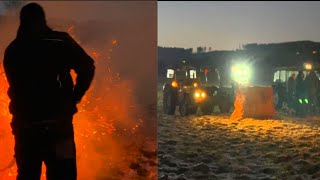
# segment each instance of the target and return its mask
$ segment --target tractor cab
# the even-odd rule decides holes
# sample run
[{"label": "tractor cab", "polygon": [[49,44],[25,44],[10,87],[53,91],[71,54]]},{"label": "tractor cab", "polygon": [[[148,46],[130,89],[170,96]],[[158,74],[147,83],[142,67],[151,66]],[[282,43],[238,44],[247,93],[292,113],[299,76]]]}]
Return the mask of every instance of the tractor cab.
[{"label": "tractor cab", "polygon": [[183,66],[168,67],[167,70],[167,79],[169,80],[172,87],[182,87],[187,88],[194,87],[198,87],[199,83],[198,72],[196,68],[188,65],[181,65]]},{"label": "tractor cab", "polygon": [[199,79],[202,84],[206,86],[209,85],[213,85],[219,87],[220,85],[220,75],[218,69],[214,67],[210,66],[204,66],[206,67],[201,67],[199,73]]}]

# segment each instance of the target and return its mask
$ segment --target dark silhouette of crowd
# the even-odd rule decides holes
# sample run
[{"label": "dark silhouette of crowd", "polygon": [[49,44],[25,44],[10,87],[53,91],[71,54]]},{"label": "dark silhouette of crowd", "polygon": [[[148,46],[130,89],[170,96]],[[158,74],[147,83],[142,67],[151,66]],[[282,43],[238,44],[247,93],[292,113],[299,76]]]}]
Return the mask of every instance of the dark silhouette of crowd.
[{"label": "dark silhouette of crowd", "polygon": [[298,116],[299,115],[312,114],[318,113],[318,104],[319,106],[318,97],[320,89],[320,81],[315,72],[316,71],[311,71],[305,76],[304,72],[303,71],[299,71],[298,75],[292,74],[290,78],[288,80],[288,100],[290,106],[295,108]]}]

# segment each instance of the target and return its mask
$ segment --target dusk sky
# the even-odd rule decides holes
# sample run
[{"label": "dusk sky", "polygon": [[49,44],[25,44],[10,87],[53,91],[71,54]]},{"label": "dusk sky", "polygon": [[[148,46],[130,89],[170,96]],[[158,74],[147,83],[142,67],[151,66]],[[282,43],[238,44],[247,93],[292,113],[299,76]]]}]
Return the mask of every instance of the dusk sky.
[{"label": "dusk sky", "polygon": [[233,50],[238,48],[239,44],[254,43],[272,43],[305,40],[320,41],[320,2],[268,2],[264,1],[248,2],[197,2],[158,2],[158,46],[172,47],[195,48],[198,46],[211,46],[213,50]]},{"label": "dusk sky", "polygon": [[[158,1],[158,46],[194,48],[198,46],[203,46],[212,47],[213,50],[231,50],[239,48],[239,44],[254,43],[273,43],[289,41],[307,40],[320,41],[320,2],[297,2],[268,2],[264,1],[256,2],[222,2],[224,1],[216,2],[186,2],[164,2]],[[117,14],[123,6],[120,2],[96,2],[96,6],[88,6],[88,2],[77,2],[77,8],[82,8],[81,18],[73,12],[69,12],[68,17],[76,19],[90,19],[98,17],[102,14],[107,14],[114,19],[128,21]],[[60,14],[49,10],[48,15],[54,14],[56,16]],[[58,8],[67,13],[65,6]],[[4,12],[0,2],[0,14]],[[127,6],[128,9],[135,9],[134,6]],[[108,6],[108,12],[105,12],[105,6]],[[42,4],[48,5],[52,2],[47,2]],[[59,13],[65,16],[65,13]]]},{"label": "dusk sky", "polygon": [[[133,14],[141,15],[145,19],[147,19],[146,15],[145,15],[147,11],[155,11],[151,8],[150,3],[145,3],[144,1],[133,3],[130,1],[118,1],[120,2],[112,1],[27,1],[26,4],[30,2],[36,2],[43,6],[44,9],[48,18],[55,17],[53,18],[73,19],[71,20],[81,21],[92,20],[96,19],[108,21],[121,21],[128,23],[133,22],[137,19],[132,19],[128,18],[128,14],[132,13]],[[0,15],[6,12],[3,5],[3,2],[0,1]],[[18,14],[20,11],[20,7],[19,9]],[[143,16],[140,14],[144,14]]]}]

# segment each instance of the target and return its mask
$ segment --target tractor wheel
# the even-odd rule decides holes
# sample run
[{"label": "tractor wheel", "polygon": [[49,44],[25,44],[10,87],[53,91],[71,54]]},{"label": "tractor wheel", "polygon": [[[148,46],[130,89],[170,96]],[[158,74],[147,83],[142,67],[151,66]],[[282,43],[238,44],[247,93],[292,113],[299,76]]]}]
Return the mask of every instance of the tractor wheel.
[{"label": "tractor wheel", "polygon": [[198,107],[196,106],[192,107],[189,107],[189,114],[191,115],[192,114],[196,114],[197,112]]},{"label": "tractor wheel", "polygon": [[213,106],[211,104],[205,103],[206,104],[202,104],[201,107],[201,111],[203,115],[208,115],[212,114],[213,110]]},{"label": "tractor wheel", "polygon": [[173,93],[175,92],[169,89],[167,87],[164,92],[163,99],[163,110],[165,114],[170,115],[174,115],[176,108],[176,104],[177,98],[176,93]]},{"label": "tractor wheel", "polygon": [[193,114],[195,114],[197,110],[197,107],[191,106],[190,101],[188,97],[185,97],[181,102],[179,106],[179,111],[181,116],[187,116]]}]

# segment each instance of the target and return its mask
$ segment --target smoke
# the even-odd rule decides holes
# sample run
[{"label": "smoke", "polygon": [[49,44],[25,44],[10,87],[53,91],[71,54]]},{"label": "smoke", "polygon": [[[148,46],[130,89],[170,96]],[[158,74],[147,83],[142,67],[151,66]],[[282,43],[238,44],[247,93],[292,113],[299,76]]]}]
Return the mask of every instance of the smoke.
[{"label": "smoke", "polygon": [[[134,83],[138,90],[139,100],[144,99],[143,104],[150,104],[155,103],[155,81],[157,78],[156,72],[157,60],[157,15],[156,2],[137,1],[133,2],[119,1],[121,2],[105,1],[66,1],[62,2],[54,1],[35,1],[44,7],[49,25],[54,25],[65,22],[79,24],[81,36],[85,43],[90,43],[91,46],[102,47],[106,45],[105,41],[107,38],[118,37],[122,47],[117,53],[118,59],[113,62],[116,71],[122,72],[122,78],[134,80]],[[18,25],[18,16],[14,16],[19,14],[19,9],[6,13],[12,16],[8,18],[1,17],[0,21],[1,25],[0,39],[1,53],[4,49],[15,36]],[[57,26],[56,30],[65,30]]]},{"label": "smoke", "polygon": [[[74,122],[77,147],[77,159],[79,179],[87,179],[119,177],[123,180],[125,172],[130,172],[129,163],[136,160],[140,155],[139,150],[143,143],[149,140],[149,148],[156,149],[156,113],[150,110],[150,106],[156,107],[157,53],[157,20],[156,2],[138,1],[131,2],[93,1],[65,1],[59,2],[55,1],[37,1],[45,10],[49,26],[58,31],[67,31],[77,39],[87,52],[94,58],[97,70],[93,84],[81,103],[78,107],[79,111],[75,117]],[[0,53],[3,54],[6,47],[15,37],[19,22],[18,16],[19,8],[5,12],[6,16],[0,16]],[[8,100],[5,96],[6,89],[1,89],[0,97],[3,97],[0,104],[1,112],[0,116],[7,120],[0,123],[5,123],[3,132],[8,135],[0,136],[0,142],[12,138],[8,133],[10,118],[7,111]],[[156,169],[153,170],[146,178],[156,177]],[[131,179],[134,175],[133,172],[125,177]]]},{"label": "smoke", "polygon": [[116,71],[120,72],[121,78],[133,80],[138,94],[137,100],[143,104],[149,104],[156,103],[156,85],[157,49],[157,15],[156,2],[147,2],[143,1],[127,2],[123,1],[119,2],[100,1],[86,2],[85,1],[73,2],[69,1],[65,2],[39,2],[46,10],[47,16],[59,19],[66,19],[66,17],[77,22],[82,22],[79,28],[81,38],[92,46],[101,47],[105,47],[105,39],[118,38],[120,47],[115,55],[113,65]]}]

